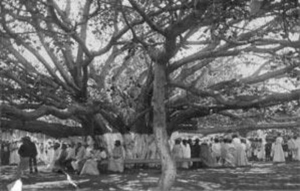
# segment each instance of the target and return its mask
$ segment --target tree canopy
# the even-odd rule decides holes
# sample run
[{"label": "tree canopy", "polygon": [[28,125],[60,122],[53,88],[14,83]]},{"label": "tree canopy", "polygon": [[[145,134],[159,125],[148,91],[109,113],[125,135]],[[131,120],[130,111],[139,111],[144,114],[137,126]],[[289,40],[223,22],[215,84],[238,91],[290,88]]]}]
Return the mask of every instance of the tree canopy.
[{"label": "tree canopy", "polygon": [[[2,0],[0,18],[0,46],[1,128],[16,129],[46,133],[53,136],[79,135],[88,133],[101,134],[110,131],[126,132],[131,131],[151,133],[153,124],[153,112],[152,101],[155,63],[166,63],[165,101],[167,129],[169,133],[178,130],[190,129],[195,126],[205,128],[207,119],[217,117],[220,123],[236,130],[236,126],[272,127],[272,123],[278,127],[294,127],[299,123],[298,112],[300,91],[298,87],[299,77],[299,50],[300,46],[299,29],[299,11],[298,1],[270,0],[232,0],[228,1],[216,0],[168,0],[150,1],[87,0],[83,1],[65,0]],[[223,131],[221,127],[216,131]]]}]

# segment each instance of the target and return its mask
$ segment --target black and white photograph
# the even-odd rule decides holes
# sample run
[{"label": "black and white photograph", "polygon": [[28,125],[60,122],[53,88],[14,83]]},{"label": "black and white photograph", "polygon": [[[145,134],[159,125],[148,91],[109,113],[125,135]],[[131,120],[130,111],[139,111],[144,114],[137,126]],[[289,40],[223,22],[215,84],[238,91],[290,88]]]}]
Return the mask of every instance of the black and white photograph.
[{"label": "black and white photograph", "polygon": [[0,191],[243,191],[300,190],[300,0],[0,0]]}]

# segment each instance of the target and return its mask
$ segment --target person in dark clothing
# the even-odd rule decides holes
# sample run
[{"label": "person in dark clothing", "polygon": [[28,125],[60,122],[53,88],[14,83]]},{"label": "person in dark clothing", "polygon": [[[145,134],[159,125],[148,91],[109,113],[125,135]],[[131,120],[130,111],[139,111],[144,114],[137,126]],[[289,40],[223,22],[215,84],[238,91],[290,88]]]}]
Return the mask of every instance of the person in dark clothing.
[{"label": "person in dark clothing", "polygon": [[36,158],[38,153],[37,152],[36,144],[30,140],[30,137],[29,139],[30,153],[29,163],[30,173],[33,173],[33,169],[34,167],[34,172],[37,173],[38,171],[37,166],[37,162]]},{"label": "person in dark clothing", "polygon": [[18,152],[18,153],[20,156],[20,162],[17,171],[17,175],[20,176],[21,176],[28,167],[29,161],[30,155],[31,157],[31,153],[30,138],[28,137],[23,137],[22,140],[22,144],[19,149]]},{"label": "person in dark clothing", "polygon": [[265,155],[266,161],[271,161],[271,155],[272,141],[268,139],[267,138],[267,143],[265,145],[265,153],[266,157]]},{"label": "person in dark clothing", "polygon": [[[194,144],[191,147],[191,158],[200,158],[200,152],[201,148],[199,142],[200,144],[200,140],[198,139],[196,139]],[[193,162],[192,168],[200,168],[201,166],[201,162]]]},{"label": "person in dark clothing", "polygon": [[1,164],[4,165],[9,165],[10,151],[10,149],[9,142],[6,142],[6,141],[2,143],[1,148],[2,146],[1,151],[0,155],[1,153]]}]

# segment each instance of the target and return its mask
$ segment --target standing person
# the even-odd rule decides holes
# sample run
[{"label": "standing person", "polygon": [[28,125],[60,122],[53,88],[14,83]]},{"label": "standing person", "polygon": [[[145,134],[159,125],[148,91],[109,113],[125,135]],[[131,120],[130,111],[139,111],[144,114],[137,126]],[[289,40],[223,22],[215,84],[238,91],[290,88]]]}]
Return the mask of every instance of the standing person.
[{"label": "standing person", "polygon": [[261,138],[258,140],[257,149],[257,157],[258,161],[264,161],[265,159],[265,147],[263,142]]},{"label": "standing person", "polygon": [[288,147],[288,159],[289,161],[293,161],[294,160],[293,156],[293,153],[295,149],[295,143],[293,138],[291,137],[293,136],[289,136],[288,139],[287,143]]},{"label": "standing person", "polygon": [[[182,141],[183,145],[182,143],[183,154],[183,158],[187,158],[185,159],[191,158],[191,152],[190,145],[189,145],[187,140],[185,139]],[[183,162],[182,164],[182,168],[187,169],[190,167],[190,163],[188,162]]]},{"label": "standing person", "polygon": [[33,169],[34,167],[34,172],[37,173],[38,171],[37,166],[37,162],[36,158],[38,153],[37,150],[36,145],[28,136],[30,149],[30,154],[29,163],[30,173],[33,173]]},{"label": "standing person", "polygon": [[215,159],[218,164],[221,156],[221,145],[218,138],[216,138],[215,137],[214,142],[212,145],[212,154]]},{"label": "standing person", "polygon": [[18,145],[17,141],[15,141],[11,144],[11,148],[10,163],[11,165],[15,165],[19,164],[20,160],[20,158],[18,154]]},{"label": "standing person", "polygon": [[[200,141],[197,137],[197,140],[196,138],[194,144],[192,144],[191,149],[191,157],[194,158],[199,158],[200,156],[200,149],[201,149],[200,145]],[[201,162],[193,162],[192,168],[199,168],[201,166]]]},{"label": "standing person", "polygon": [[236,151],[231,139],[227,138],[226,141],[225,150],[226,148],[226,156],[224,165],[227,166],[235,166],[236,162]]},{"label": "standing person", "polygon": [[288,160],[288,151],[289,151],[287,142],[286,138],[283,138],[282,146],[284,153],[284,155],[287,162]]},{"label": "standing person", "polygon": [[121,142],[120,140],[116,140],[115,143],[114,148],[113,148],[111,157],[109,158],[108,165],[108,170],[115,172],[123,172],[124,170],[124,163],[125,153],[123,148],[122,147]]},{"label": "standing person", "polygon": [[235,165],[238,166],[246,166],[248,162],[247,160],[245,146],[244,148],[241,142],[241,141],[240,137],[239,139],[237,135],[233,135],[233,144],[235,148]]},{"label": "standing person", "polygon": [[285,162],[285,158],[283,148],[282,149],[283,138],[282,138],[280,133],[278,133],[278,135],[275,141],[272,145],[272,152],[273,162]]},{"label": "standing person", "polygon": [[271,161],[271,155],[272,145],[272,141],[269,139],[265,140],[268,142],[265,144],[265,157],[266,161]]},{"label": "standing person", "polygon": [[221,166],[225,165],[227,154],[227,140],[228,139],[224,138],[222,140],[221,138],[220,149],[220,157],[219,164],[223,165]]},{"label": "standing person", "polygon": [[4,143],[3,141],[2,148],[2,154],[1,158],[2,157],[1,159],[2,165],[9,165],[10,153],[10,148],[9,144],[10,146],[9,142],[5,141]]},{"label": "standing person", "polygon": [[[172,150],[172,154],[176,161],[177,158],[178,159],[184,158],[183,157],[183,150],[181,144],[181,139],[176,139],[175,142],[175,144]],[[176,162],[176,166],[179,167],[181,167],[182,166],[180,162]]]},{"label": "standing person", "polygon": [[17,173],[18,178],[20,176],[21,176],[28,167],[29,163],[29,161],[31,154],[30,140],[29,137],[26,136],[21,139],[22,143],[18,151],[18,153],[20,157],[20,162],[18,166]]},{"label": "standing person", "polygon": [[214,157],[212,156],[211,149],[208,143],[207,142],[203,142],[200,146],[201,147],[200,158],[203,160],[201,160],[203,165],[205,166],[203,167],[212,167],[217,165],[217,164]]},{"label": "standing person", "polygon": [[298,161],[300,161],[300,136],[298,135],[299,136],[295,136],[294,138],[295,142],[294,140],[295,146],[295,153],[294,151],[295,156],[294,159]]}]

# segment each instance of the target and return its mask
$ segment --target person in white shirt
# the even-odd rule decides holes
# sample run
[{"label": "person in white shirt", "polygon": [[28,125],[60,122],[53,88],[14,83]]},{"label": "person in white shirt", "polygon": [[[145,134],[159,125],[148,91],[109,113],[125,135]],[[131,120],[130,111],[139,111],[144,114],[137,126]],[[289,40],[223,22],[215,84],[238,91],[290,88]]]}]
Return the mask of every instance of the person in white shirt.
[{"label": "person in white shirt", "polygon": [[216,138],[215,137],[214,142],[212,145],[212,155],[215,159],[218,164],[221,156],[221,145],[218,138]]},{"label": "person in white shirt", "polygon": [[[174,145],[172,150],[172,154],[175,159],[178,159],[183,158],[183,150],[181,144],[181,139],[176,139],[175,141],[175,145]],[[181,162],[176,162],[176,166],[179,167],[181,167],[181,165],[182,167]]]},{"label": "person in white shirt", "polygon": [[300,136],[296,136],[293,138],[296,138],[294,142],[295,146],[295,154],[293,155],[295,155],[294,159],[298,161],[300,161]]},{"label": "person in white shirt", "polygon": [[281,136],[281,134],[279,133],[275,141],[272,145],[272,149],[271,154],[273,158],[273,162],[285,162],[285,157],[284,152],[282,147],[283,139]]}]

